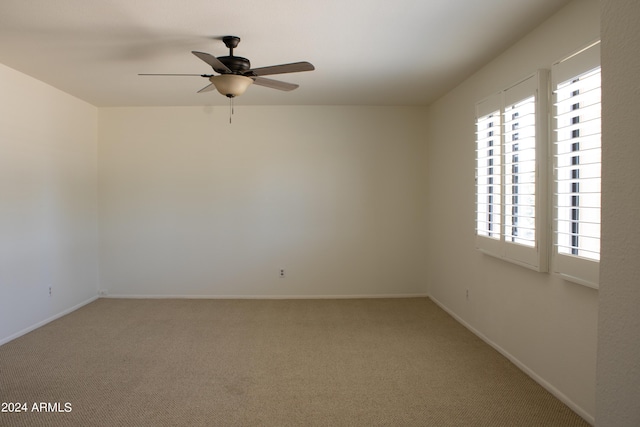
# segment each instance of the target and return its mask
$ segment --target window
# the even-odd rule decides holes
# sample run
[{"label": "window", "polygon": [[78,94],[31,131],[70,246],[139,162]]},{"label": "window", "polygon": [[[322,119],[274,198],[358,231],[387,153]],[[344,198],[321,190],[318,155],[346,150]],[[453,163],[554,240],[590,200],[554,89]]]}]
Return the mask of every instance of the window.
[{"label": "window", "polygon": [[547,133],[548,71],[541,70],[514,85],[476,104],[476,247],[486,253],[540,271],[547,271],[546,238],[546,209],[545,198],[547,150]]},{"label": "window", "polygon": [[572,281],[592,287],[598,288],[600,248],[601,123],[600,116],[600,54],[598,42],[555,64],[552,68],[552,79],[554,102],[554,232],[553,271]]}]

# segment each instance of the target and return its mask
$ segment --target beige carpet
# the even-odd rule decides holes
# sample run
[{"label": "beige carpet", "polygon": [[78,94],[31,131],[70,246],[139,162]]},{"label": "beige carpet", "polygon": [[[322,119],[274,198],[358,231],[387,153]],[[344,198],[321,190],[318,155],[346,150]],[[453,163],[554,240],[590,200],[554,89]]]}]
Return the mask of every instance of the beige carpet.
[{"label": "beige carpet", "polygon": [[[0,426],[338,426],[578,426],[589,425],[576,414],[426,298],[407,299],[327,300],[131,300],[101,299],[43,327],[0,347],[0,402],[27,402],[28,413],[0,413]],[[34,403],[44,402],[61,412],[31,412]]]}]

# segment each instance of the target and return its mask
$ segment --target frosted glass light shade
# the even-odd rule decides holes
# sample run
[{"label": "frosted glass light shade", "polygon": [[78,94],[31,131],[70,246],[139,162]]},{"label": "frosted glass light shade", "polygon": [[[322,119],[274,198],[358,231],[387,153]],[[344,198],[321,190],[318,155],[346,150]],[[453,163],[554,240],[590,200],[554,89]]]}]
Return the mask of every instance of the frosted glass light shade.
[{"label": "frosted glass light shade", "polygon": [[253,79],[244,76],[232,74],[224,74],[217,76],[213,76],[209,78],[219,93],[231,98],[242,95],[249,85],[253,84]]}]

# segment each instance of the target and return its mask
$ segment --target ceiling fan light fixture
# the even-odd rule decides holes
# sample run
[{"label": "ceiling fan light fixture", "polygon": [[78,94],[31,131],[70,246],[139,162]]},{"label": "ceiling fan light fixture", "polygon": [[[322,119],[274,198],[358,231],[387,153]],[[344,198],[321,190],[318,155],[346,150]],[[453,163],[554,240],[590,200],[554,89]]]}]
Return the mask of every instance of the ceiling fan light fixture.
[{"label": "ceiling fan light fixture", "polygon": [[245,76],[234,74],[224,74],[216,76],[211,76],[209,79],[219,93],[223,94],[227,97],[232,98],[242,95],[253,82],[253,79]]}]

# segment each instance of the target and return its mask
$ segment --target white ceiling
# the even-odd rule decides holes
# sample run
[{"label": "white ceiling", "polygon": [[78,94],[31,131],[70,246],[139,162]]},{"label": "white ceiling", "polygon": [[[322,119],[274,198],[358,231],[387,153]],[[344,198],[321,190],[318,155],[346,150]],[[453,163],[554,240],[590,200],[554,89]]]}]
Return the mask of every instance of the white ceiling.
[{"label": "white ceiling", "polygon": [[564,0],[255,0],[234,1],[214,0],[0,0],[0,63],[27,74],[97,106],[228,105],[228,100],[216,92],[195,93],[210,82],[201,77],[141,77],[137,73],[212,73],[211,68],[189,52],[193,50],[224,56],[229,53],[220,38],[225,35],[237,35],[243,40],[233,53],[250,59],[253,68],[306,60],[315,65],[315,71],[269,77],[301,85],[291,93],[252,85],[235,103],[246,105],[426,105],[452,88],[568,2]]}]

